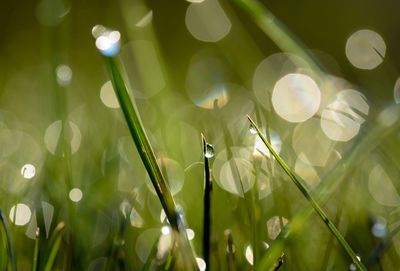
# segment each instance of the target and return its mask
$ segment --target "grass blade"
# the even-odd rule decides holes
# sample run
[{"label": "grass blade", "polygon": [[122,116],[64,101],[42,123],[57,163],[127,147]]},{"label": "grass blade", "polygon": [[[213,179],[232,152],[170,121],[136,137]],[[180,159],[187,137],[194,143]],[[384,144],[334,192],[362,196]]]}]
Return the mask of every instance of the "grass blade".
[{"label": "grass blade", "polygon": [[[14,252],[14,247],[13,249],[12,242],[10,228],[6,218],[2,210],[0,210],[0,219],[5,232],[6,237],[7,241],[7,248],[9,256],[11,263],[11,269],[12,271],[16,271],[17,269],[16,264],[16,260]],[[18,210],[15,210],[15,214],[17,211]]]},{"label": "grass blade", "polygon": [[51,271],[60,247],[65,227],[65,223],[64,222],[60,222],[56,227],[52,234],[50,238],[50,250],[46,258],[47,260],[44,267],[43,271]]},{"label": "grass blade", "polygon": [[164,209],[168,219],[174,229],[178,230],[178,219],[175,202],[157,163],[155,155],[152,149],[137,111],[132,102],[128,93],[127,88],[121,74],[120,69],[115,58],[107,57],[106,60],[108,70],[110,74],[111,80],[130,132],[143,163],[147,171],[160,201]]},{"label": "grass blade", "polygon": [[317,202],[316,202],[308,191],[305,185],[299,180],[288,166],[283,160],[275,151],[270,143],[266,139],[261,132],[252,119],[248,115],[248,118],[251,124],[256,130],[258,135],[262,140],[265,145],[291,180],[298,188],[305,197],[309,202],[313,208],[317,213],[328,228],[338,241],[339,243],[345,250],[359,270],[366,270],[366,269],[350,246],[333,223],[327,216]]},{"label": "grass blade", "polygon": [[154,153],[146,134],[145,130],[133,101],[131,101],[129,94],[118,64],[116,58],[112,57],[105,57],[106,62],[113,86],[115,92],[122,110],[130,132],[139,154],[148,174],[172,228],[176,231],[181,233],[181,239],[185,239],[183,245],[186,249],[185,253],[191,253],[190,259],[185,259],[190,261],[190,265],[194,270],[198,269],[194,256],[185,232],[181,232],[182,225],[181,219],[177,211],[176,204],[159,167]]},{"label": "grass blade", "polygon": [[38,264],[39,248],[40,230],[39,226],[36,230],[36,235],[34,247],[34,250],[32,264],[32,271],[37,271],[38,269]]},{"label": "grass blade", "polygon": [[204,182],[205,186],[204,191],[204,206],[203,213],[204,211],[203,220],[203,254],[204,260],[206,264],[206,270],[209,270],[210,242],[211,228],[211,203],[212,181],[210,171],[209,158],[214,155],[210,153],[212,146],[208,143],[207,143],[206,139],[202,133],[203,150],[204,162]]}]

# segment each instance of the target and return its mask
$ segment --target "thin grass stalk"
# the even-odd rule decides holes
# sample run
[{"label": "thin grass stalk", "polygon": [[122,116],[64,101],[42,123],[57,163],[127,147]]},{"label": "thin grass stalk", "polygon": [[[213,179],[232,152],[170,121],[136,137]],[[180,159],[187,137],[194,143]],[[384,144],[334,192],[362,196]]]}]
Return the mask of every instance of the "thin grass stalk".
[{"label": "thin grass stalk", "polygon": [[44,271],[51,271],[57,255],[62,241],[63,233],[65,229],[65,224],[64,222],[60,222],[56,227],[53,232],[51,236],[49,241],[50,247],[49,252],[46,258],[46,262],[44,266]]},{"label": "thin grass stalk", "polygon": [[[0,210],[0,219],[5,232],[6,237],[7,241],[7,248],[9,257],[11,264],[11,269],[12,271],[16,271],[17,269],[16,263],[16,259],[12,242],[11,233],[9,225],[5,216],[2,210]],[[17,211],[17,208],[15,208],[14,213],[18,212]]]},{"label": "thin grass stalk", "polygon": [[270,143],[266,139],[261,132],[252,119],[248,115],[248,118],[251,124],[256,130],[258,135],[262,140],[265,145],[277,161],[282,168],[292,181],[298,188],[317,213],[328,228],[338,241],[339,243],[344,249],[351,258],[356,266],[360,270],[367,270],[358,258],[356,254],[344,238],[336,227],[328,217],[319,205],[313,198],[309,192],[304,184],[299,180],[288,166],[279,155],[275,151]]},{"label": "thin grass stalk", "polygon": [[[355,145],[347,151],[345,155],[343,155],[342,162],[338,164],[330,171],[328,175],[322,177],[321,182],[314,191],[315,196],[318,202],[325,203],[327,196],[340,183],[336,181],[343,175],[343,164],[348,168],[352,168],[356,163],[360,163],[360,157],[368,157],[362,155],[370,153],[378,146],[378,142],[390,134],[398,130],[400,126],[400,122],[397,122],[390,127],[376,126],[370,130],[364,138],[362,138],[359,144]],[[281,232],[275,241],[271,245],[267,253],[260,262],[258,270],[274,270],[272,269],[268,269],[278,258],[283,249],[288,238],[300,231],[308,217],[312,214],[312,209],[310,205],[307,205],[294,215],[290,222],[286,225],[285,230]],[[390,107],[398,112],[399,112],[395,104]]]},{"label": "thin grass stalk", "polygon": [[203,211],[203,254],[204,260],[206,264],[206,270],[210,270],[210,263],[209,259],[210,253],[210,247],[211,225],[211,201],[212,185],[212,181],[210,171],[209,158],[207,154],[208,143],[207,143],[206,139],[202,133],[203,150],[204,166],[204,198],[203,202],[204,206]]},{"label": "thin grass stalk", "polygon": [[34,250],[32,264],[32,271],[37,271],[38,269],[38,265],[39,249],[40,231],[40,230],[39,226],[36,230],[36,233],[34,246]]},{"label": "thin grass stalk", "polygon": [[134,103],[130,97],[117,60],[113,57],[105,57],[106,64],[110,75],[112,84],[126,121],[133,140],[143,163],[145,167],[168,219],[172,228],[176,231],[181,233],[180,235],[183,242],[183,245],[186,249],[185,253],[190,253],[190,264],[196,271],[198,268],[193,253],[185,232],[181,232],[182,224],[181,219],[177,211],[176,204],[159,167],[154,153],[146,134],[138,112]]},{"label": "thin grass stalk", "polygon": [[124,115],[130,132],[136,146],[139,154],[146,169],[160,201],[165,211],[167,217],[172,227],[176,230],[178,230],[179,219],[177,215],[175,202],[165,180],[157,163],[157,161],[146,134],[138,113],[129,95],[118,64],[115,58],[105,58],[107,66],[115,92]]}]

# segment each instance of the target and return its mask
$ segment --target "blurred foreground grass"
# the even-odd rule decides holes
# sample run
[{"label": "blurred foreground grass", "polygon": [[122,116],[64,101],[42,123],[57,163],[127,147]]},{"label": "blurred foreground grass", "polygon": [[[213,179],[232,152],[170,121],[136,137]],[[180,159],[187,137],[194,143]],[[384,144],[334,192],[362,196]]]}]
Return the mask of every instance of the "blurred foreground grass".
[{"label": "blurred foreground grass", "polygon": [[[135,147],[98,48],[115,48],[105,54],[113,54],[122,64],[122,71],[163,175],[167,182],[201,269],[205,268],[202,259],[209,250],[209,270],[264,270],[268,268],[283,270],[356,270],[355,266],[316,214],[309,213],[309,203],[296,188],[260,139],[251,130],[246,115],[253,118],[266,138],[295,174],[302,179],[313,197],[357,254],[368,270],[398,270],[400,248],[399,144],[399,119],[400,83],[397,66],[399,62],[396,1],[363,1],[322,3],[318,1],[273,1],[261,2],[269,11],[246,9],[248,0],[160,1],[81,1],[44,0],[2,3],[0,20],[2,24],[0,82],[0,206],[9,229],[14,256],[9,258],[6,230],[1,226],[0,270],[13,270],[13,257],[18,270],[31,270],[37,256],[38,270],[183,270],[164,211]],[[211,173],[209,248],[204,250],[203,222],[203,198],[207,171]],[[91,34],[94,25],[104,25],[118,31],[117,47],[96,43]],[[204,159],[201,132],[215,151]]]}]

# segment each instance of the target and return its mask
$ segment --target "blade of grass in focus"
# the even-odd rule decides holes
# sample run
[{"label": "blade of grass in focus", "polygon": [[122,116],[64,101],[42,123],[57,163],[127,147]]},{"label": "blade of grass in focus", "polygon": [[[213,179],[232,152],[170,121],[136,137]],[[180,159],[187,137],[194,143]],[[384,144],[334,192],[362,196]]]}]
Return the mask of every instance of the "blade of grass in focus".
[{"label": "blade of grass in focus", "polygon": [[[11,264],[11,269],[12,271],[16,271],[17,269],[16,264],[16,260],[12,243],[10,228],[6,218],[2,210],[0,210],[0,219],[5,233],[5,237],[7,241],[7,246],[8,254]],[[18,212],[17,211],[16,208],[14,213]]]},{"label": "blade of grass in focus", "polygon": [[211,229],[210,230],[211,222],[211,201],[212,183],[210,171],[209,160],[214,155],[214,151],[212,146],[208,143],[207,143],[206,139],[202,133],[203,150],[204,162],[204,185],[205,183],[204,190],[204,206],[203,213],[204,211],[203,220],[203,254],[204,260],[206,264],[206,270],[210,270],[209,269],[210,243]]},{"label": "blade of grass in focus", "polygon": [[[327,195],[339,185],[337,181],[343,174],[343,166],[346,165],[346,168],[350,169],[355,168],[354,165],[361,163],[360,157],[369,157],[365,154],[371,153],[375,148],[379,146],[378,142],[382,140],[391,133],[398,130],[400,126],[400,122],[397,122],[390,127],[378,126],[371,128],[367,134],[360,142],[349,149],[341,160],[341,163],[337,164],[327,175],[322,177],[320,184],[314,190],[314,194],[318,202],[325,202]],[[310,205],[307,205],[294,215],[285,228],[270,246],[267,253],[261,260],[258,270],[274,270],[272,269],[267,269],[267,267],[271,267],[278,259],[288,239],[300,231],[308,217],[312,214],[312,209]],[[397,110],[397,105],[394,104],[391,106],[392,110]]]},{"label": "blade of grass in focus", "polygon": [[34,250],[32,264],[32,271],[37,271],[38,269],[38,264],[39,248],[40,228],[37,228],[36,231],[36,236],[34,246]]},{"label": "blade of grass in focus", "polygon": [[44,266],[44,271],[51,271],[55,260],[58,253],[59,249],[60,248],[64,230],[65,230],[65,224],[64,222],[60,222],[56,227],[51,235],[49,243],[50,243],[50,249],[48,254],[45,259],[46,259],[46,262]]},{"label": "blade of grass in focus", "polygon": [[[145,130],[135,106],[130,97],[119,67],[115,58],[113,57],[105,57],[106,63],[111,79],[112,84],[122,110],[130,132],[139,154],[148,174],[172,228],[179,233],[181,229],[181,219],[177,211],[175,202],[167,184],[157,163],[155,155],[145,132]],[[184,249],[183,252],[188,254],[189,259],[185,258],[185,259],[190,261],[190,265],[194,270],[198,269],[190,244],[185,233],[182,231],[180,235],[183,242]]]},{"label": "blade of grass in focus", "polygon": [[339,243],[345,250],[359,270],[366,270],[366,269],[358,258],[353,250],[344,238],[336,227],[328,217],[319,205],[313,198],[309,192],[304,184],[299,180],[288,166],[283,160],[275,151],[270,143],[266,139],[261,132],[252,119],[248,115],[248,118],[251,124],[256,130],[258,135],[261,139],[270,152],[274,157],[282,168],[292,181],[298,188],[308,201],[334,236],[335,236]]}]

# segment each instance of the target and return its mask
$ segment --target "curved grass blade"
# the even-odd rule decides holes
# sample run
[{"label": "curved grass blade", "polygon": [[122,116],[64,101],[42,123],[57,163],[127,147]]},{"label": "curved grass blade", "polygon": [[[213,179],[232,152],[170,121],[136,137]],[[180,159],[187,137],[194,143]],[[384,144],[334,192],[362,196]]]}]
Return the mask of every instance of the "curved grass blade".
[{"label": "curved grass blade", "polygon": [[120,69],[114,58],[108,57],[107,56],[106,61],[107,66],[115,92],[124,115],[130,132],[136,146],[139,154],[146,169],[160,201],[165,211],[167,217],[173,228],[177,230],[178,228],[178,217],[176,211],[176,206],[165,180],[157,163],[155,155],[152,149],[137,111],[132,102],[128,93],[127,88],[121,74]]},{"label": "curved grass blade", "polygon": [[265,145],[291,180],[298,188],[308,201],[337,240],[351,258],[356,266],[360,270],[366,270],[366,269],[350,246],[333,223],[327,216],[317,202],[316,202],[308,191],[305,185],[299,180],[288,166],[283,160],[275,151],[270,143],[266,139],[261,132],[252,119],[248,115],[248,119],[253,127],[256,129],[258,135],[261,139]]},{"label": "curved grass blade", "polygon": [[34,250],[32,264],[32,271],[37,271],[38,269],[38,265],[39,247],[40,233],[40,229],[39,226],[36,230],[36,235],[34,247]]},{"label": "curved grass blade", "polygon": [[65,224],[64,222],[60,222],[56,227],[52,234],[50,238],[50,249],[48,254],[46,258],[47,260],[44,267],[43,271],[51,271],[55,260],[58,253],[59,249],[60,248],[64,230],[65,230]]},{"label": "curved grass blade", "polygon": [[201,133],[203,145],[204,167],[204,185],[205,183],[204,192],[204,206],[203,213],[204,211],[203,218],[203,254],[204,260],[206,264],[206,270],[209,270],[210,243],[211,227],[211,201],[212,185],[212,181],[210,171],[209,158],[214,155],[210,153],[212,147],[206,140],[205,136]]},{"label": "curved grass blade", "polygon": [[[16,271],[17,270],[16,263],[16,258],[15,256],[13,247],[12,242],[10,228],[6,218],[2,210],[0,210],[0,219],[6,236],[7,244],[7,248],[9,256],[11,263],[11,269],[12,271]],[[16,214],[16,209],[15,212]]]},{"label": "curved grass blade", "polygon": [[130,132],[139,154],[148,174],[172,228],[176,231],[181,233],[182,244],[184,248],[183,252],[191,254],[187,260],[191,261],[188,263],[194,270],[198,269],[193,253],[185,232],[181,230],[182,226],[181,219],[177,211],[176,204],[159,167],[154,153],[146,134],[145,130],[133,101],[131,101],[126,85],[121,73],[118,63],[114,57],[105,57],[106,62],[113,86],[115,92],[122,110]]}]

